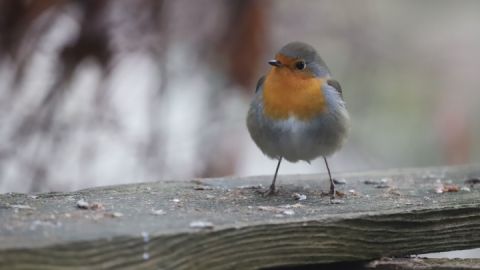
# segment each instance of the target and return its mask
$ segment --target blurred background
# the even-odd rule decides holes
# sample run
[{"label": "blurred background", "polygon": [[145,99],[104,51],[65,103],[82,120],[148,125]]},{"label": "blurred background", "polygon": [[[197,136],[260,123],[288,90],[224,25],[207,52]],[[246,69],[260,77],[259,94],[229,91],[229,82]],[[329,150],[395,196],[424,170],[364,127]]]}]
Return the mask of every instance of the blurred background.
[{"label": "blurred background", "polygon": [[[296,40],[311,43],[320,53],[342,86],[352,121],[351,135],[345,147],[331,158],[332,172],[472,163],[480,161],[480,119],[480,1],[380,1],[332,0],[328,1],[188,0],[163,1],[155,0],[0,0],[0,192],[66,191],[101,185],[151,181],[163,179],[187,180],[196,177],[272,174],[276,164],[261,153],[250,139],[245,126],[245,118],[257,79],[269,69],[267,62],[284,43]],[[283,163],[279,173],[322,173],[326,171],[320,159],[309,165],[305,163]]]}]

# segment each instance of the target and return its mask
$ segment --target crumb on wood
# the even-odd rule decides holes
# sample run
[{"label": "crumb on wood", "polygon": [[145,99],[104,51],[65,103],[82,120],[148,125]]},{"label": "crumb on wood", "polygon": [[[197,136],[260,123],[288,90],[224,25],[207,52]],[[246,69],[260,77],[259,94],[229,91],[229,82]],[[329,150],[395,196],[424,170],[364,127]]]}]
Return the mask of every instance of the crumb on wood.
[{"label": "crumb on wood", "polygon": [[341,197],[342,198],[346,196],[346,194],[344,192],[336,190],[335,192],[336,196]]},{"label": "crumb on wood", "polygon": [[166,212],[164,210],[160,209],[152,209],[151,212],[152,215],[157,215],[157,216],[166,214]]},{"label": "crumb on wood", "polygon": [[438,193],[443,193],[443,184],[441,180],[442,179],[436,179],[434,187],[435,192]]},{"label": "crumb on wood", "polygon": [[335,185],[345,185],[347,183],[346,179],[342,178],[343,179],[335,179],[334,177],[333,181]]},{"label": "crumb on wood", "polygon": [[193,221],[188,225],[192,228],[201,229],[212,229],[214,227],[213,223],[207,221],[203,221],[199,220],[197,221]]},{"label": "crumb on wood", "polygon": [[82,198],[83,199],[78,200],[76,203],[77,208],[87,210],[105,210],[105,208],[103,204],[99,202],[95,202],[91,203],[87,202],[86,200]]},{"label": "crumb on wood", "polygon": [[102,203],[95,202],[93,203],[89,206],[89,209],[94,210],[104,210],[105,208]]},{"label": "crumb on wood", "polygon": [[351,189],[347,191],[350,192],[348,193],[354,196],[358,196],[359,194],[356,190],[352,189]]},{"label": "crumb on wood", "polygon": [[81,199],[76,202],[76,206],[81,209],[89,209],[89,205],[90,206],[88,202],[84,199],[83,198]]},{"label": "crumb on wood", "polygon": [[457,192],[461,189],[460,188],[458,185],[453,184],[444,184],[443,187],[442,191],[445,192]]},{"label": "crumb on wood", "polygon": [[304,194],[297,193],[293,193],[292,196],[295,200],[302,201],[307,199],[307,196]]}]

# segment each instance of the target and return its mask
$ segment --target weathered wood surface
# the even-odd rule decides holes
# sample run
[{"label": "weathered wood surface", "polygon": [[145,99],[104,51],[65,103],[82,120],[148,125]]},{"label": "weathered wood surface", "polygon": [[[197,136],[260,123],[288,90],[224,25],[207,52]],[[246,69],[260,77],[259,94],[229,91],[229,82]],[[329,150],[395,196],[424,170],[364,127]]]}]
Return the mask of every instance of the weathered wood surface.
[{"label": "weathered wood surface", "polygon": [[[264,198],[258,193],[257,184],[268,186],[271,177],[209,179],[178,182],[169,181],[89,189],[68,193],[50,193],[34,195],[18,194],[0,194],[0,269],[128,269],[255,269],[291,265],[302,265],[351,261],[365,261],[387,256],[399,256],[480,247],[480,186],[469,187],[464,180],[480,177],[480,166],[398,170],[337,175],[337,179],[345,178],[346,184],[337,186],[345,195],[341,204],[330,204],[327,196],[323,196],[321,190],[327,190],[328,183],[325,175],[280,176],[278,180],[280,191],[277,196]],[[77,202],[80,198],[94,205],[93,209],[78,209]],[[444,191],[452,191],[461,188],[458,192],[437,193],[442,187],[442,183],[451,183]],[[292,197],[294,193],[306,194],[306,200],[297,201]],[[368,180],[379,184],[364,184]]]},{"label": "weathered wood surface", "polygon": [[369,263],[365,266],[365,270],[480,270],[480,259],[443,259],[421,258],[397,258],[393,259],[387,258],[386,259],[376,260]]}]

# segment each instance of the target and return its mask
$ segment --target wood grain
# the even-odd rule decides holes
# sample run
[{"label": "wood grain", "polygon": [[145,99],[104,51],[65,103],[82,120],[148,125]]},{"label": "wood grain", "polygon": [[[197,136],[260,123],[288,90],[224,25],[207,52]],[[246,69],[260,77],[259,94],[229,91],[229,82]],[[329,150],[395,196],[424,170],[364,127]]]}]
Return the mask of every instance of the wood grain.
[{"label": "wood grain", "polygon": [[[295,175],[278,177],[280,192],[276,197],[262,197],[258,192],[258,185],[268,186],[271,176],[242,178],[200,179],[188,181],[168,181],[97,188],[68,193],[24,194],[0,194],[0,269],[257,269],[274,267],[356,261],[368,261],[386,256],[400,256],[480,247],[480,187],[465,185],[465,180],[480,176],[480,166],[396,170],[336,175],[338,179],[346,179],[346,184],[337,186],[344,196],[342,204],[330,204],[328,197],[321,193],[329,187],[326,175]],[[458,187],[458,192],[437,193],[444,183]],[[95,206],[90,209],[80,209],[75,205],[80,198]],[[306,195],[306,200],[296,201],[293,197],[294,192]]]},{"label": "wood grain", "polygon": [[415,258],[395,258],[397,259],[385,258],[387,259],[376,260],[371,262],[365,266],[365,269],[370,270],[480,270],[480,259],[449,259]]}]

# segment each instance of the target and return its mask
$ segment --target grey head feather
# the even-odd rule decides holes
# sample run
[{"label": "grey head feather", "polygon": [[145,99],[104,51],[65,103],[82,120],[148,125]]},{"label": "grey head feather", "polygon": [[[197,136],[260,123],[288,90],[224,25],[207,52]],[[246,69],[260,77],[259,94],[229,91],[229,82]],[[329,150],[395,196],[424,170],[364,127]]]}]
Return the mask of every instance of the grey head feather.
[{"label": "grey head feather", "polygon": [[302,59],[306,62],[307,68],[311,70],[316,76],[321,77],[326,77],[330,76],[330,71],[323,60],[318,54],[314,48],[310,45],[302,42],[291,42],[286,45],[280,49],[279,53],[284,55],[288,57]]}]

